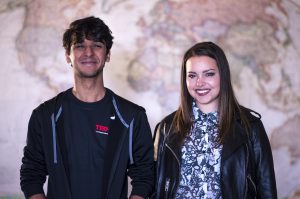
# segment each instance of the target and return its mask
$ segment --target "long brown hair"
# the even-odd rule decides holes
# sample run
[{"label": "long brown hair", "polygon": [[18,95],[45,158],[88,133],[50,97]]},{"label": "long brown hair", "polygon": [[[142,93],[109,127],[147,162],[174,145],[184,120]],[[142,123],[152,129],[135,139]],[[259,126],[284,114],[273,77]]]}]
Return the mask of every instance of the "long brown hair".
[{"label": "long brown hair", "polygon": [[244,115],[236,98],[232,87],[230,74],[230,70],[228,62],[224,52],[220,47],[212,42],[202,42],[196,44],[186,51],[183,58],[181,69],[181,83],[180,100],[180,104],[178,109],[175,114],[174,121],[174,125],[176,132],[180,134],[183,139],[189,134],[192,123],[192,105],[193,99],[189,93],[187,88],[186,81],[186,63],[189,58],[196,56],[208,56],[212,58],[216,61],[219,70],[220,76],[220,82],[219,105],[219,132],[220,130],[219,139],[219,143],[223,144],[225,137],[231,133],[234,121],[238,115],[239,116],[243,125],[245,126],[247,133],[249,128],[249,123]]}]

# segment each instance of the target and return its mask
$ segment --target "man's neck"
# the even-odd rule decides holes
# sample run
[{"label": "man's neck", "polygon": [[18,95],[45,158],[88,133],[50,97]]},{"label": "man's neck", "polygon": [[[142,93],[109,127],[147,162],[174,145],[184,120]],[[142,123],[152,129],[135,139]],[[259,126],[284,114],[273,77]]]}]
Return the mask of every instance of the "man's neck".
[{"label": "man's neck", "polygon": [[81,80],[75,80],[75,82],[72,92],[76,98],[77,98],[82,101],[87,102],[95,102],[101,100],[105,95],[106,90],[105,88],[102,79],[101,81],[93,79],[83,79],[85,80],[79,79]]}]

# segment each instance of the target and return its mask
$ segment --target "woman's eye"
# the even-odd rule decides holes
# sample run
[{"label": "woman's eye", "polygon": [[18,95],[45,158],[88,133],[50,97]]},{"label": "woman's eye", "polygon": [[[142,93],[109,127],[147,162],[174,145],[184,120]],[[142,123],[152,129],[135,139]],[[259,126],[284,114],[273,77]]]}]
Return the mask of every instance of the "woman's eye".
[{"label": "woman's eye", "polygon": [[207,75],[205,76],[210,77],[215,75],[215,73],[213,72],[209,72],[205,74]]},{"label": "woman's eye", "polygon": [[188,74],[188,78],[192,79],[196,76],[194,74]]}]

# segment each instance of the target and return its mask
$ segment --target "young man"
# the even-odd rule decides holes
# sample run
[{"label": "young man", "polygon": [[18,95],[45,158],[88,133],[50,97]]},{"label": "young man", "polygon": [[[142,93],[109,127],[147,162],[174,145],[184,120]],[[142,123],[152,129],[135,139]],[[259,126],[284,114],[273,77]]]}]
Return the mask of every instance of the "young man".
[{"label": "young man", "polygon": [[[110,199],[127,198],[127,175],[132,179],[132,186],[131,199],[147,198],[152,191],[154,182],[153,157],[153,151],[151,131],[146,115],[145,110],[141,107],[120,97],[104,86],[103,79],[103,70],[105,63],[109,62],[113,37],[109,28],[100,18],[88,17],[72,22],[62,37],[67,62],[73,67],[74,77],[74,87],[59,94],[55,97],[43,103],[34,110],[31,116],[28,127],[27,141],[24,151],[20,173],[21,187],[26,198],[35,199],[47,198],[60,199],[81,199],[85,198]],[[48,177],[47,197],[45,196],[43,188],[47,175]]]}]

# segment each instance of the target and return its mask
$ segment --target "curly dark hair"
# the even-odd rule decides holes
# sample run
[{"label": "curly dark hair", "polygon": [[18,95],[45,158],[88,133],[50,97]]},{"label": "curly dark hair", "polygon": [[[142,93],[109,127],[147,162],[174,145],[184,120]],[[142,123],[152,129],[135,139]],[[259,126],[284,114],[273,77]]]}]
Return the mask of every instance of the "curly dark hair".
[{"label": "curly dark hair", "polygon": [[113,43],[113,38],[112,33],[108,26],[99,18],[94,17],[94,16],[84,18],[73,21],[63,35],[63,46],[68,54],[70,54],[70,50],[72,45],[76,43],[80,43],[84,41],[84,39],[93,40],[91,41],[101,42],[105,44],[107,49],[107,53],[109,53]]}]

